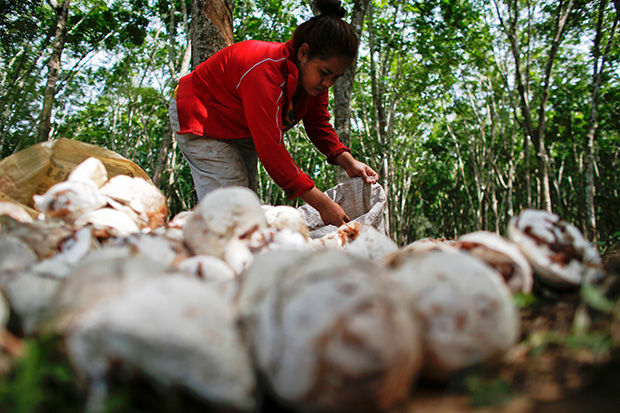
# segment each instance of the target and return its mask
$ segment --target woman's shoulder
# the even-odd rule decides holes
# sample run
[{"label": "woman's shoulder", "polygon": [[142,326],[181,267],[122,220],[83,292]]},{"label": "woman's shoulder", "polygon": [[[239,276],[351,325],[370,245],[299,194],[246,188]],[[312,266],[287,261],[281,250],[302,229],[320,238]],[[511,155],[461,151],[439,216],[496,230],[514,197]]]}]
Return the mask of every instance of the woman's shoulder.
[{"label": "woman's shoulder", "polygon": [[254,40],[240,42],[235,44],[230,57],[232,65],[241,79],[253,77],[259,77],[264,80],[271,78],[276,82],[280,82],[292,72],[296,71],[294,64],[290,58],[289,51],[285,43],[279,43]]},{"label": "woman's shoulder", "polygon": [[270,42],[257,40],[248,40],[236,43],[230,46],[232,55],[239,59],[251,61],[261,61],[266,59],[279,60],[288,58],[289,52],[285,43]]}]

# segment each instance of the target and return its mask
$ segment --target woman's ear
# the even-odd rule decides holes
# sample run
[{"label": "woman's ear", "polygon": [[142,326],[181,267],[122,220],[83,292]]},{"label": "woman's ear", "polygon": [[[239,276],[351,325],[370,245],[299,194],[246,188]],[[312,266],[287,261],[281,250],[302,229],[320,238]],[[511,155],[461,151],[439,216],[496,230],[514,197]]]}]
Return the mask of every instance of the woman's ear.
[{"label": "woman's ear", "polygon": [[309,52],[309,46],[307,43],[303,43],[299,48],[297,52],[297,58],[299,62],[304,63],[308,60]]}]

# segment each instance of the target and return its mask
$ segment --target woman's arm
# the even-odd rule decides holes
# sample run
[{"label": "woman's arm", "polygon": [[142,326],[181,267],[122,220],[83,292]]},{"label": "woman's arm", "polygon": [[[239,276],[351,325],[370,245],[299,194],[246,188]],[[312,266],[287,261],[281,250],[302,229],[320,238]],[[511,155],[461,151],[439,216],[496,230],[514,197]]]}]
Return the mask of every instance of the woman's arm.
[{"label": "woman's arm", "polygon": [[350,219],[340,205],[331,199],[316,187],[314,187],[299,197],[318,211],[324,224],[326,225],[330,224],[338,227],[350,221]]},{"label": "woman's arm", "polygon": [[349,152],[343,152],[335,158],[336,163],[343,167],[347,173],[351,178],[359,176],[367,183],[376,183],[378,180],[378,174],[374,170],[364,163],[356,160]]},{"label": "woman's arm", "polygon": [[[300,196],[303,201],[310,205],[318,211],[325,225],[331,224],[336,226],[340,226],[350,221],[350,219],[340,205],[331,199],[316,187],[313,188]],[[378,175],[374,170],[364,163],[356,160],[349,152],[344,152],[335,158],[336,162],[345,169],[350,177],[360,176],[366,183],[376,183],[378,179]]]},{"label": "woman's arm", "polygon": [[378,181],[378,174],[371,168],[362,162],[356,160],[350,153],[350,149],[343,145],[329,121],[330,117],[327,110],[328,96],[328,92],[326,91],[315,98],[304,95],[304,100],[300,101],[301,111],[303,114],[304,126],[309,137],[313,143],[321,152],[327,156],[327,159],[330,164],[337,164],[344,168],[350,177],[360,176],[366,183],[374,183]]}]

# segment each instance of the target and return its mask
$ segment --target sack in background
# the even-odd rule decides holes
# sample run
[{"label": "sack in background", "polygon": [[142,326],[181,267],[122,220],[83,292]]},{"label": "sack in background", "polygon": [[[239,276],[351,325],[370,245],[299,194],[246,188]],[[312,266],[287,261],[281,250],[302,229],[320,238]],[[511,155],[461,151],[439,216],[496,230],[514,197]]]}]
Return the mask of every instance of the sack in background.
[{"label": "sack in background", "polygon": [[[381,232],[387,235],[385,226],[385,222],[383,213],[387,202],[385,191],[379,183],[371,184],[365,183],[361,178],[358,177],[348,180],[333,187],[324,192],[328,197],[340,205],[352,221],[373,226]],[[306,204],[298,208],[305,220],[310,230],[310,234],[311,238],[319,238],[329,233],[337,230],[337,226],[329,225],[325,226],[317,210]]]},{"label": "sack in background", "polygon": [[110,150],[90,144],[65,138],[37,144],[16,153],[0,161],[0,201],[18,203],[34,217],[38,214],[33,208],[33,194],[42,195],[53,185],[65,180],[73,168],[91,156],[100,159],[106,168],[109,178],[121,174],[144,178],[147,182],[153,183],[145,171],[133,162]]}]

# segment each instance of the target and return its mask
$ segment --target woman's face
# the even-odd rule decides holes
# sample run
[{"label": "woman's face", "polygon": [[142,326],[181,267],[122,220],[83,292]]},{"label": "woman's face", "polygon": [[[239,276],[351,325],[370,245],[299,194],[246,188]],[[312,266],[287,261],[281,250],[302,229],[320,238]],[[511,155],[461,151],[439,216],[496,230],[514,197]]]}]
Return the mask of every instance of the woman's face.
[{"label": "woman's face", "polygon": [[343,57],[335,57],[325,60],[316,57],[311,59],[308,58],[308,46],[305,42],[298,51],[299,86],[311,96],[315,96],[321,93],[333,85],[345,72],[351,63],[350,59]]}]

